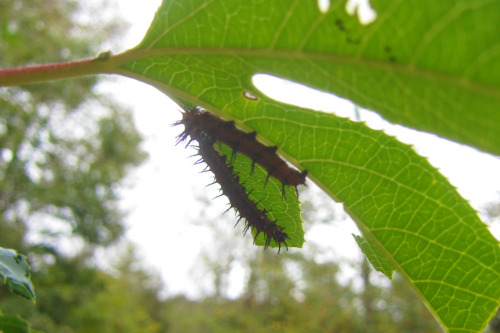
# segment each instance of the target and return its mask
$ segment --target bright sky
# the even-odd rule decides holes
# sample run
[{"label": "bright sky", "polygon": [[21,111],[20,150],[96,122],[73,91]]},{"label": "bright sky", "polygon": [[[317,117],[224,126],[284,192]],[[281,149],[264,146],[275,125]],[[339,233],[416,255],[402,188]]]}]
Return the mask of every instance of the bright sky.
[{"label": "bright sky", "polygon": [[[193,152],[175,144],[175,138],[182,128],[171,128],[170,124],[178,120],[180,114],[173,103],[164,95],[151,86],[125,78],[116,78],[111,82],[103,85],[101,90],[113,93],[121,102],[133,108],[136,124],[146,139],[145,146],[151,157],[129,180],[130,187],[124,191],[123,206],[129,213],[127,221],[129,226],[128,237],[138,244],[145,261],[161,273],[167,292],[171,294],[182,292],[192,296],[198,291],[194,279],[190,278],[193,266],[202,246],[207,245],[203,228],[183,222],[197,216],[197,202],[195,196],[202,192],[211,179],[207,174],[201,175],[198,168],[193,166],[194,160],[188,158]],[[361,112],[361,118],[372,127],[385,130],[388,134],[397,136],[401,141],[414,145],[417,152],[426,157],[457,187],[462,195],[479,211],[487,203],[500,200],[500,160],[471,148],[426,134],[388,124],[371,112]],[[353,116],[353,104],[332,95],[318,92],[290,83],[277,83],[263,76],[255,78],[254,82],[258,88],[268,93],[271,97],[310,108],[336,113],[343,116]],[[161,0],[144,0],[142,1],[117,1],[117,5],[125,20],[131,22],[130,31],[124,40],[124,49],[135,46],[145,33]],[[330,229],[328,234],[323,233],[323,240],[338,245],[339,253],[346,256],[359,255],[359,251],[350,234],[357,232],[353,222],[347,221],[343,227]],[[321,232],[305,236],[320,241]],[[494,232],[500,239],[500,226],[496,225]],[[219,204],[224,205],[223,199],[219,199]],[[241,242],[250,240],[242,238]]]}]

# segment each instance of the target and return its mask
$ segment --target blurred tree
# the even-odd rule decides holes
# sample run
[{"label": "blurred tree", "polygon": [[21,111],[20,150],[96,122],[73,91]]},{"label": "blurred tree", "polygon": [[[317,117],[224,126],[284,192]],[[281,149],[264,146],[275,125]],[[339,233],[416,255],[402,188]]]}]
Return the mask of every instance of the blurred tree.
[{"label": "blurred tree", "polygon": [[486,205],[485,210],[484,208],[487,217],[490,223],[493,223],[495,220],[496,219],[500,217],[500,202],[498,201],[496,202],[492,202]]},{"label": "blurred tree", "polygon": [[[97,93],[96,86],[100,79],[94,76],[19,87],[0,88],[0,246],[15,249],[27,254],[33,267],[33,279],[38,297],[37,306],[9,293],[4,286],[0,286],[0,306],[4,313],[17,313],[30,321],[34,328],[52,332],[65,332],[82,331],[88,321],[97,332],[100,325],[110,332],[124,332],[123,325],[143,332],[157,332],[160,326],[153,317],[159,303],[157,299],[158,285],[147,286],[140,269],[129,275],[112,276],[92,266],[92,258],[95,248],[113,244],[124,234],[123,214],[118,207],[118,188],[129,170],[142,162],[147,155],[140,149],[141,137],[134,126],[130,112],[108,97]],[[103,41],[111,42],[123,33],[123,25],[106,14],[105,0],[95,5],[99,11],[89,8],[90,4],[65,0],[0,0],[0,68],[37,63],[42,63],[95,57],[103,48]]]},{"label": "blurred tree", "polygon": [[18,314],[29,321],[33,327],[47,332],[64,333],[73,331],[68,324],[74,309],[103,291],[105,285],[98,270],[87,265],[88,255],[84,254],[69,258],[61,257],[54,253],[58,257],[56,265],[44,265],[35,271],[32,278],[36,283],[38,301],[35,307],[29,302],[6,293],[0,297],[0,307],[5,312]]},{"label": "blurred tree", "polygon": [[[361,299],[363,304],[361,313],[366,327],[376,328],[375,332],[385,332],[389,333],[394,332],[423,333],[442,332],[441,328],[421,301],[416,293],[402,277],[396,272],[394,275],[393,280],[389,281],[381,274],[375,272],[366,259],[364,259],[359,263],[361,279],[363,286],[361,293],[357,296]],[[378,281],[373,276],[377,274]]]},{"label": "blurred tree", "polygon": [[[224,203],[224,199],[217,200],[215,205],[208,200],[207,197],[200,194],[197,198],[205,209],[200,209],[198,217],[193,221],[200,227],[207,229],[207,238],[213,240],[217,239],[219,243],[217,247],[210,246],[202,250],[200,255],[201,265],[197,265],[194,273],[200,281],[210,280],[207,292],[212,294],[214,299],[222,299],[227,296],[229,284],[230,274],[237,257],[241,255],[241,247],[239,252],[234,250],[241,241],[241,228],[232,228],[227,226],[234,225],[233,213],[229,211],[225,214],[221,216],[221,210]],[[200,284],[200,288],[205,287]]]},{"label": "blurred tree", "polygon": [[[141,139],[132,122],[130,113],[108,98],[95,92],[98,77],[87,77],[78,79],[0,89],[0,246],[22,249],[26,233],[33,223],[39,226],[48,220],[63,222],[77,235],[91,243],[102,245],[109,244],[123,234],[122,215],[117,206],[116,187],[130,168],[139,164],[146,157],[139,147]],[[95,56],[104,38],[111,40],[118,24],[113,20],[93,30],[99,19],[99,14],[87,12],[76,1],[54,0],[45,1],[35,0],[0,0],[0,67],[9,67],[29,63],[40,63]],[[83,22],[91,15],[96,22]]]},{"label": "blurred tree", "polygon": [[71,258],[58,257],[56,265],[42,265],[34,274],[33,279],[37,282],[38,301],[36,307],[22,299],[8,294],[0,298],[0,308],[5,312],[18,314],[29,320],[33,327],[50,333],[97,332],[145,332],[150,333],[163,332],[165,328],[165,323],[161,316],[161,303],[157,296],[161,286],[156,276],[148,272],[142,267],[133,247],[130,244],[126,251],[119,254],[119,261],[115,271],[111,273],[103,271],[88,264],[93,260],[89,253],[82,253]]},{"label": "blurred tree", "polygon": [[[270,249],[265,251],[252,245],[249,239],[242,240],[238,230],[230,230],[232,216],[222,217],[210,214],[209,201],[205,201],[203,225],[210,230],[207,234],[214,238],[212,248],[203,250],[203,263],[194,265],[203,272],[205,277],[211,278],[213,290],[219,290],[218,284],[222,276],[229,276],[233,266],[243,267],[246,273],[243,292],[235,298],[229,298],[224,293],[216,292],[198,301],[189,300],[181,296],[166,300],[163,305],[165,319],[171,332],[233,332],[349,332],[392,332],[429,333],[442,331],[425,307],[417,298],[415,293],[400,276],[396,275],[394,280],[389,283],[380,283],[375,279],[373,270],[366,260],[347,263],[359,272],[345,283],[339,283],[339,275],[344,274],[339,263],[323,259],[329,257],[324,248],[309,239],[304,250],[284,251],[278,255]],[[315,210],[304,215],[315,219],[305,219],[306,229],[313,229],[315,225],[335,222],[330,219],[342,220],[342,215],[324,212],[324,198],[318,197],[316,192],[308,190],[300,193],[305,206]]]},{"label": "blurred tree", "polygon": [[70,325],[77,332],[118,332],[122,333],[129,332],[133,333],[137,332],[152,333],[164,331],[164,324],[160,315],[161,304],[157,294],[161,287],[158,277],[154,274],[146,271],[141,265],[141,261],[136,254],[133,246],[129,244],[124,252],[120,255],[115,272],[111,275],[100,273],[100,279],[103,283],[103,288],[91,298],[81,299],[77,306],[73,307],[71,315],[67,318]]}]

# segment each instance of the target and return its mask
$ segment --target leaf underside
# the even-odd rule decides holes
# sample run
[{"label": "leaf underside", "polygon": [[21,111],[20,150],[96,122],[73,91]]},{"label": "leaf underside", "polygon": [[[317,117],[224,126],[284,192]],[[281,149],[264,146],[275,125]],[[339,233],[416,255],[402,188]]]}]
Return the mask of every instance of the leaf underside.
[{"label": "leaf underside", "polygon": [[0,248],[0,277],[7,285],[10,290],[16,294],[35,302],[36,298],[33,285],[30,279],[30,268],[25,256],[9,249]]},{"label": "leaf underside", "polygon": [[499,1],[437,1],[433,2],[380,0],[370,2],[379,15],[371,25],[361,25],[356,18],[346,15],[344,1],[332,1],[327,13],[320,12],[314,1],[292,1],[184,0],[180,1],[164,1],[143,41],[135,48],[111,59],[116,67],[115,72],[149,83],[185,105],[199,105],[226,119],[234,120],[239,128],[258,132],[261,142],[279,147],[279,153],[301,170],[308,170],[310,178],[334,199],[342,203],[377,256],[384,256],[410,282],[445,329],[451,332],[478,332],[484,329],[498,307],[500,298],[500,250],[497,242],[468,203],[440,173],[408,146],[382,132],[337,116],[281,104],[266,97],[252,85],[252,76],[261,72],[300,82],[350,99],[362,106],[375,110],[390,121],[437,134],[496,154],[500,154],[500,53],[498,16],[500,5]]}]

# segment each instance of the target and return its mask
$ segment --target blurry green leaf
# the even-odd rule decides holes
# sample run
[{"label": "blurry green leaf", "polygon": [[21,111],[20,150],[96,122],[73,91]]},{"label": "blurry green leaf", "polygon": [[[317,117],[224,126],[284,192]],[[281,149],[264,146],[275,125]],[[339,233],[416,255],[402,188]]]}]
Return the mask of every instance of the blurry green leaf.
[{"label": "blurry green leaf", "polygon": [[36,298],[33,285],[30,279],[30,274],[29,265],[24,255],[20,254],[13,250],[0,248],[0,276],[11,291],[32,301],[35,302]]},{"label": "blurry green leaf", "polygon": [[392,279],[395,268],[392,264],[388,259],[387,255],[381,251],[381,249],[371,242],[367,241],[367,238],[352,234],[355,240],[360,248],[374,268],[385,275],[390,279]]},{"label": "blurry green leaf", "polygon": [[16,315],[3,315],[0,310],[0,332],[5,333],[36,333],[39,331],[31,330],[29,322]]}]

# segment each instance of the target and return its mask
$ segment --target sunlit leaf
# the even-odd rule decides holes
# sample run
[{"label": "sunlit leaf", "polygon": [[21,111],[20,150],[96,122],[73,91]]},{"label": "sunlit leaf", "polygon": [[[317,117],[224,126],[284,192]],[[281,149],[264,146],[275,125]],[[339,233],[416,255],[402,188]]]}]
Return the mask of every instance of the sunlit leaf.
[{"label": "sunlit leaf", "polygon": [[369,25],[361,25],[357,18],[345,12],[345,0],[331,1],[328,13],[321,12],[314,1],[255,1],[194,0],[190,1],[164,1],[146,37],[139,46],[119,59],[120,73],[147,81],[167,92],[170,97],[203,106],[217,113],[241,118],[248,107],[241,92],[248,90],[255,93],[255,88],[251,83],[251,76],[257,73],[266,73],[300,82],[351,99],[359,105],[379,112],[388,120],[475,146],[480,149],[499,154],[500,127],[500,50],[498,17],[500,2],[491,0],[469,1],[436,1],[424,4],[419,1],[372,0],[371,4],[377,13],[377,19]]}]

